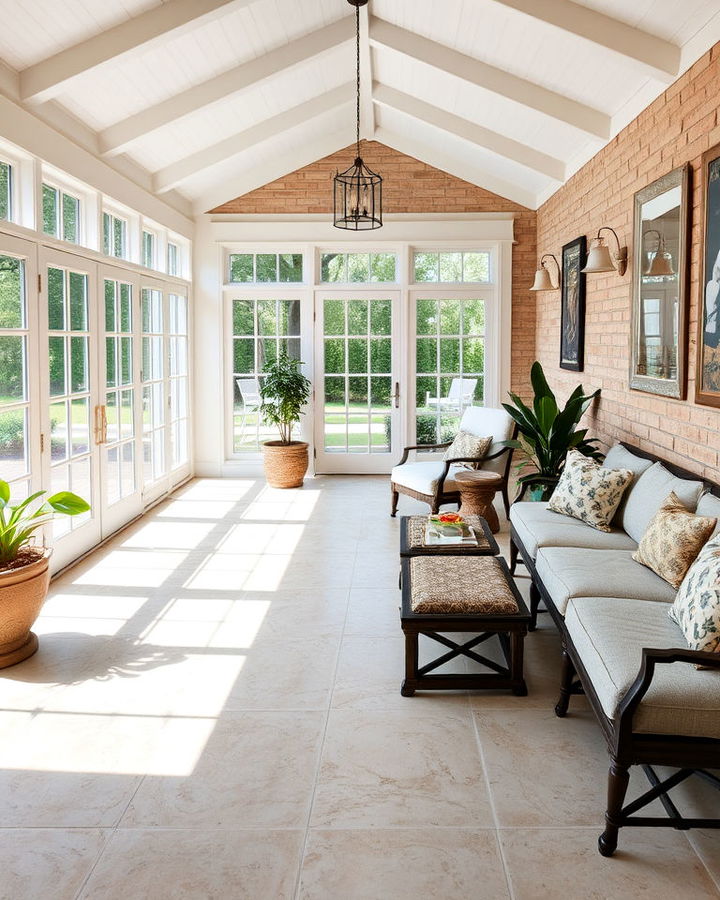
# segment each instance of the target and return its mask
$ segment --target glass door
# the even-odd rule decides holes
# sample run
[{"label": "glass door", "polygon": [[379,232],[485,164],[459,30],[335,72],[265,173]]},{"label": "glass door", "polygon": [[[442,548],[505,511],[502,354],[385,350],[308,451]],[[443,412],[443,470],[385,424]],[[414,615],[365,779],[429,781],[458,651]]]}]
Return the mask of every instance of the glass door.
[{"label": "glass door", "polygon": [[142,363],[141,371],[142,393],[142,472],[143,494],[146,503],[162,495],[169,489],[168,430],[168,414],[169,400],[167,388],[167,378],[168,366],[166,358],[167,349],[166,324],[167,315],[162,288],[143,281],[141,293]]},{"label": "glass door", "polygon": [[401,447],[401,389],[399,377],[400,293],[392,291],[382,292],[333,290],[315,292],[316,363],[315,402],[315,469],[316,473],[377,474],[389,473]]}]

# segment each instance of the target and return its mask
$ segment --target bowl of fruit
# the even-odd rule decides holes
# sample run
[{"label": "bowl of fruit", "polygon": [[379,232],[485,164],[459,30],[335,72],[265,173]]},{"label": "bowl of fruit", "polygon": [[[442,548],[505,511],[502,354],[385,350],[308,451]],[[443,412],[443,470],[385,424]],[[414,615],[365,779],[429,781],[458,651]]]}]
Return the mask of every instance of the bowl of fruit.
[{"label": "bowl of fruit", "polygon": [[464,532],[464,520],[462,516],[457,513],[443,513],[439,514],[434,514],[429,516],[429,520],[434,529],[441,535],[449,537],[462,536]]}]

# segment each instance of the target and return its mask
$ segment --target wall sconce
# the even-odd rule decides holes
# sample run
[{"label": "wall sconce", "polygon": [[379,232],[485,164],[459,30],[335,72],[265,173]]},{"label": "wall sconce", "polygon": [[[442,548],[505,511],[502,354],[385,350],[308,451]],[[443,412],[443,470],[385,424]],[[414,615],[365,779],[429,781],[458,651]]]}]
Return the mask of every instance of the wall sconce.
[{"label": "wall sconce", "polygon": [[653,234],[657,235],[658,243],[656,250],[651,252],[652,256],[643,272],[644,275],[651,276],[674,276],[675,272],[672,265],[672,255],[666,250],[664,237],[657,229],[651,229],[643,233],[643,238]]},{"label": "wall sconce", "polygon": [[[602,273],[616,271],[621,276],[625,274],[627,267],[628,250],[626,246],[621,247],[617,233],[611,227],[603,226],[598,231],[597,237],[591,241],[590,247],[585,267],[581,271],[588,274]],[[604,230],[612,233],[617,244],[617,251],[611,255],[604,238],[600,234]]]},{"label": "wall sconce", "polygon": [[[533,285],[530,288],[531,291],[544,291],[559,290],[561,281],[561,270],[557,258],[552,254],[544,254],[541,258],[539,267],[536,271]],[[553,284],[550,273],[545,263],[546,258],[554,260],[557,270],[557,285]]]}]

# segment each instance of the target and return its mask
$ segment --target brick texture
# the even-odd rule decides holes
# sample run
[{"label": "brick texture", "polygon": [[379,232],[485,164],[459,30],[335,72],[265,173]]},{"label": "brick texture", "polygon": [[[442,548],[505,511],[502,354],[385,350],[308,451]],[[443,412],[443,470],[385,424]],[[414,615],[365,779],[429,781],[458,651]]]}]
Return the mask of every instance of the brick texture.
[{"label": "brick texture", "polygon": [[[702,234],[701,207],[703,184],[700,155],[720,140],[718,113],[718,91],[720,87],[720,47],[718,43],[592,159],[537,211],[537,245],[540,252],[560,253],[561,246],[581,234],[594,238],[600,225],[612,226],[632,253],[633,194],[672,169],[688,162],[692,165],[692,231],[689,342],[688,398],[694,398],[696,331],[700,291]],[[602,388],[601,400],[589,418],[590,427],[605,442],[624,439],[712,479],[720,481],[720,410],[694,404],[693,400],[678,401],[628,389],[632,265],[622,278],[616,275],[587,277],[585,372],[581,376],[586,389]],[[579,380],[578,374],[559,370],[560,302],[559,292],[537,294],[536,351],[551,382],[565,396]]]},{"label": "brick texture", "polygon": [[[529,390],[529,367],[535,352],[535,304],[527,290],[536,266],[536,212],[423,163],[377,142],[363,142],[362,154],[369,166],[383,175],[383,204],[385,213],[451,213],[510,212],[515,215],[515,245],[513,249],[512,389],[527,397]],[[331,179],[337,170],[345,169],[354,155],[354,145],[213,209],[211,213],[262,214],[288,214],[332,213]]]}]

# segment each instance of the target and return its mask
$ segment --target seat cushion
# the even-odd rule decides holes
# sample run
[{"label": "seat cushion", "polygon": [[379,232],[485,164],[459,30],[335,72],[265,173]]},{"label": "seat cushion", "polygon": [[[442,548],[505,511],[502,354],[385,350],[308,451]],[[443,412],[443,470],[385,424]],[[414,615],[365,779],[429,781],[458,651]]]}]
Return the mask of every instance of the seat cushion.
[{"label": "seat cushion", "polygon": [[487,556],[466,558],[415,556],[410,561],[411,610],[417,614],[448,614],[488,616],[516,615],[520,610],[504,570],[497,558]]},{"label": "seat cushion", "polygon": [[647,469],[629,489],[622,518],[622,528],[639,544],[649,523],[670,493],[674,492],[688,510],[695,512],[703,490],[703,482],[675,477],[661,463],[655,463]]},{"label": "seat cushion", "polygon": [[602,532],[577,519],[561,515],[550,510],[541,502],[515,502],[510,509],[510,520],[529,555],[534,559],[540,547],[572,547],[592,549],[625,550],[635,550],[638,544],[619,528],[614,528],[609,532]]},{"label": "seat cushion", "polygon": [[[685,641],[680,629],[667,617],[667,604],[642,601],[629,598],[597,597],[579,597],[571,600],[568,606],[565,621],[566,628],[607,716],[614,720],[620,702],[637,676],[640,668],[643,648],[661,649],[684,648]],[[720,739],[720,670],[697,670],[691,663],[656,664],[653,680],[635,715],[633,729],[637,732],[680,735]]]},{"label": "seat cushion", "polygon": [[536,570],[559,612],[564,616],[569,599],[576,597],[629,597],[645,601],[672,603],[676,595],[675,589],[649,569],[633,560],[631,550],[603,550],[572,548],[545,547],[537,552]]},{"label": "seat cushion", "polygon": [[[432,496],[446,464],[441,460],[429,460],[431,461],[410,462],[394,467],[391,473],[391,481],[397,485],[408,489],[414,492]],[[457,491],[457,486],[454,480],[454,475],[460,471],[468,471],[463,467],[456,465],[451,465],[448,475],[444,483],[444,492]]]}]

